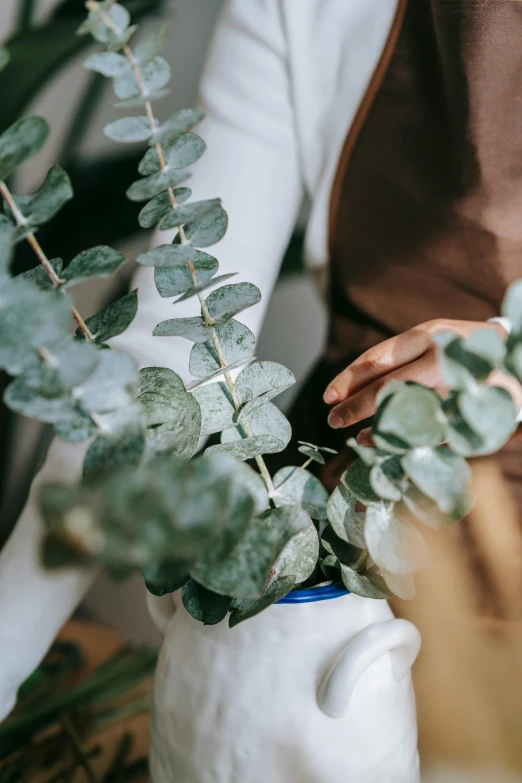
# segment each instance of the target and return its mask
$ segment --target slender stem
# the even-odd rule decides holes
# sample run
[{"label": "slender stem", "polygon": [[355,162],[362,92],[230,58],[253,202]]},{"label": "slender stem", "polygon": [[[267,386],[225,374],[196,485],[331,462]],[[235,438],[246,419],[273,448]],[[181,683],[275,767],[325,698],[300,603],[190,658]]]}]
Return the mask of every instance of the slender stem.
[{"label": "slender stem", "polygon": [[88,756],[83,747],[81,740],[69,718],[64,713],[60,717],[60,721],[73,746],[79,762],[84,769],[90,783],[98,783],[98,780],[90,763]]},{"label": "slender stem", "polygon": [[[225,368],[227,364],[203,295],[198,292],[198,297],[203,318],[208,325],[212,327],[212,342],[221,367]],[[142,96],[146,98],[148,94],[140,67],[130,46],[126,43],[123,47],[123,51],[129,62]],[[96,0],[87,0],[86,7],[90,10],[96,11],[103,22],[115,35],[119,35],[119,30],[107,13],[100,8]],[[257,456],[255,459],[270,495],[275,492],[273,482],[265,462],[261,456]],[[233,381],[229,373],[225,373],[224,377],[236,410],[241,409],[241,404],[237,395]],[[145,101],[144,106],[152,133],[158,129],[150,101]],[[155,146],[161,171],[165,171],[168,167],[166,162],[162,144],[158,141]],[[189,269],[195,288],[199,283],[197,273],[193,261],[189,260]],[[240,417],[240,422],[248,438],[252,437],[253,433],[248,422],[245,417]],[[172,186],[167,188],[170,203],[174,209],[178,206]],[[181,244],[188,244],[183,225],[179,224],[178,229]]]},{"label": "slender stem", "polygon": [[[40,263],[48,275],[54,287],[58,287],[63,282],[56,273],[45,253],[40,245],[33,232],[28,232],[25,238],[33,250]],[[3,198],[14,216],[17,226],[27,226],[28,222],[18,207],[14,198],[9,189],[4,181],[0,181],[0,194]],[[82,332],[87,340],[92,341],[94,338],[81,315],[78,311],[75,306],[71,304],[71,308],[73,316]]]}]

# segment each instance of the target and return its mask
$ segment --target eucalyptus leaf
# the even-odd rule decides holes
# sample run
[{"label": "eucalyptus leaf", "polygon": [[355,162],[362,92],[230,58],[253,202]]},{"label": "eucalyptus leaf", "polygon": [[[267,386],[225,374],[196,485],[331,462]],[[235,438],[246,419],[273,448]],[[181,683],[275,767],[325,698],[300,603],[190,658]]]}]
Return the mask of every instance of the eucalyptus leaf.
[{"label": "eucalyptus leaf", "polygon": [[[408,491],[404,494],[401,502],[396,504],[394,508],[394,514],[399,520],[410,522],[415,519],[435,530],[443,530],[455,521],[455,519],[441,511],[436,502],[429,498],[419,490],[414,485],[410,484]],[[466,512],[471,510],[471,506],[466,508]]]},{"label": "eucalyptus leaf", "polygon": [[[249,429],[254,436],[268,436],[277,439],[277,450],[279,451],[286,447],[291,440],[292,432],[290,424],[285,416],[276,406],[269,402],[251,413],[248,418]],[[222,431],[221,442],[226,443],[240,440],[248,435],[240,419],[237,427]]]},{"label": "eucalyptus leaf", "polygon": [[407,574],[418,570],[424,563],[426,559],[426,546],[420,533],[414,528],[393,516],[384,504],[372,504],[366,509],[365,528],[365,538],[368,550],[373,561],[380,567],[393,574]]},{"label": "eucalyptus leaf", "polygon": [[434,336],[434,341],[439,349],[439,360],[444,378],[450,387],[456,389],[466,389],[474,385],[474,380],[485,380],[495,366],[495,362],[490,357],[486,358],[480,353],[470,350],[467,341],[448,332],[444,332]]},{"label": "eucalyptus leaf", "polygon": [[227,442],[206,448],[206,454],[226,454],[234,457],[240,460],[249,460],[266,453],[275,453],[284,450],[285,444],[275,437],[268,435],[260,435],[235,441]]},{"label": "eucalyptus leaf", "polygon": [[89,415],[76,406],[74,410],[69,413],[66,419],[55,422],[53,425],[56,435],[66,442],[82,442],[88,440],[98,432],[98,428]]},{"label": "eucalyptus leaf", "polygon": [[198,221],[187,223],[185,226],[185,234],[189,243],[198,248],[205,248],[214,245],[222,239],[226,232],[228,225],[228,217],[223,207],[220,206],[206,214],[203,218]]},{"label": "eucalyptus leaf", "polygon": [[95,10],[90,12],[86,23],[79,28],[78,34],[91,33],[97,42],[113,48],[120,48],[127,39],[127,32],[129,28],[130,16],[126,8],[119,4],[115,4],[105,9],[112,23],[112,28],[108,27]]},{"label": "eucalyptus leaf", "polygon": [[433,390],[414,384],[394,393],[379,419],[377,428],[379,433],[384,435],[391,434],[408,443],[410,447],[421,446],[437,446],[444,440],[446,432],[446,423],[442,408],[442,400]]},{"label": "eucalyptus leaf", "polygon": [[[97,343],[102,343],[120,334],[125,331],[133,320],[136,314],[138,305],[138,299],[137,288],[109,305],[97,314],[92,316],[86,320],[86,324]],[[76,336],[81,337],[81,332],[78,328]]]},{"label": "eucalyptus leaf", "polygon": [[[24,227],[23,235],[28,234],[33,228],[50,220],[73,196],[73,192],[69,176],[60,166],[53,166],[49,171],[40,189],[33,194],[14,197],[19,209],[26,219],[28,224]],[[18,234],[21,239],[23,234]]]},{"label": "eucalyptus leaf", "polygon": [[298,447],[298,451],[304,455],[311,460],[321,465],[325,465],[325,459],[321,453],[314,448],[307,446],[303,445]]},{"label": "eucalyptus leaf", "polygon": [[160,225],[160,230],[166,230],[175,228],[190,221],[196,221],[201,219],[210,212],[220,205],[220,199],[209,199],[204,201],[194,202],[179,206],[171,211],[162,221]]},{"label": "eucalyptus leaf", "polygon": [[146,412],[148,426],[153,426],[164,423],[170,419],[177,409],[177,399],[184,399],[187,394],[182,379],[175,372],[168,368],[158,367],[148,367],[140,370],[138,374],[138,383],[136,395]]},{"label": "eucalyptus leaf", "polygon": [[45,396],[52,397],[57,397],[65,394],[73,388],[87,379],[96,367],[99,357],[99,352],[93,344],[75,340],[68,336],[56,342],[48,344],[40,349],[40,354],[35,357],[35,364],[27,369],[23,374],[24,383],[31,389]]},{"label": "eucalyptus leaf", "polygon": [[192,579],[190,579],[183,585],[182,594],[182,601],[185,608],[192,617],[205,625],[215,625],[222,621],[227,615],[229,611],[231,602],[231,598],[217,594],[205,588]]},{"label": "eucalyptus leaf", "polygon": [[152,132],[148,118],[145,116],[133,116],[121,118],[109,124],[104,127],[104,134],[110,139],[117,142],[131,143],[135,143],[148,140],[151,136]]},{"label": "eucalyptus leaf", "polygon": [[182,587],[186,583],[189,578],[190,561],[176,560],[171,558],[146,568],[141,571],[147,588],[152,594],[159,597],[176,591]]},{"label": "eucalyptus leaf", "polygon": [[114,435],[99,435],[90,446],[85,456],[83,466],[83,476],[89,479],[125,465],[139,465],[145,446],[145,434],[139,422]]},{"label": "eucalyptus leaf", "polygon": [[[50,291],[54,289],[54,286],[48,273],[44,267],[39,265],[16,276],[17,281],[26,280],[42,290]],[[61,276],[63,268],[63,260],[59,258],[49,260],[51,266],[59,277]]]},{"label": "eucalyptus leaf", "polygon": [[252,519],[243,536],[226,559],[210,567],[204,561],[200,561],[191,571],[192,577],[209,589],[221,594],[243,599],[260,599],[268,586],[271,570],[280,557],[287,543],[296,535],[307,528],[310,521],[308,516],[300,507],[288,507],[268,510],[258,517]]},{"label": "eucalyptus leaf", "polygon": [[194,390],[193,394],[201,409],[202,416],[201,435],[207,435],[219,432],[233,425],[234,405],[231,399],[230,394],[225,384],[221,382],[215,382],[200,387]]},{"label": "eucalyptus leaf", "polygon": [[150,200],[140,211],[138,217],[138,221],[141,227],[146,228],[150,228],[160,221],[164,217],[169,213],[172,208],[171,201],[168,193],[161,193]]},{"label": "eucalyptus leaf", "polygon": [[[235,276],[238,273],[226,273],[228,274],[219,275],[207,280],[204,282],[198,282],[198,285],[190,288],[173,303],[176,304],[183,301],[185,301],[190,298]],[[156,277],[161,277],[158,273]],[[197,278],[200,278],[199,274]]]},{"label": "eucalyptus leaf", "polygon": [[[254,354],[255,338],[252,332],[246,326],[232,319],[215,327],[216,335],[220,345],[223,359],[226,365],[230,365],[240,361],[246,361]],[[216,354],[214,344],[208,343],[194,345],[190,356],[189,371],[194,377],[205,377],[220,369],[221,363]]]},{"label": "eucalyptus leaf", "polygon": [[203,343],[210,339],[212,335],[212,326],[206,323],[201,316],[190,317],[175,319],[170,319],[160,322],[155,328],[153,332],[153,336],[166,336],[183,337],[197,343]]},{"label": "eucalyptus leaf", "polygon": [[151,140],[151,144],[162,143],[175,137],[180,134],[188,131],[203,119],[203,113],[195,109],[183,109],[176,112],[164,123],[157,128]]},{"label": "eucalyptus leaf", "polygon": [[380,498],[373,489],[370,478],[371,468],[358,458],[343,475],[341,480],[344,486],[348,488],[353,495],[360,501],[365,504],[372,503],[378,503]]},{"label": "eucalyptus leaf", "polygon": [[[172,209],[170,197],[168,193],[161,193],[146,204],[141,210],[138,216],[138,221],[143,228],[150,228],[168,214]],[[191,189],[182,187],[174,189],[173,194],[178,204],[182,204],[191,196]]]},{"label": "eucalyptus leaf", "polygon": [[376,448],[363,446],[359,445],[355,438],[350,438],[347,442],[347,444],[357,455],[363,462],[369,466],[374,465],[378,460],[378,456]]},{"label": "eucalyptus leaf", "polygon": [[125,256],[121,253],[107,246],[102,245],[91,248],[81,252],[73,258],[64,270],[60,274],[66,288],[80,283],[93,277],[108,277],[117,271],[125,261]]},{"label": "eucalyptus leaf", "polygon": [[[205,150],[205,144],[201,138],[195,134],[189,133],[183,133],[167,141],[162,144],[162,153],[165,164],[169,169],[176,169],[190,165],[202,155]],[[138,170],[142,175],[146,176],[159,172],[162,167],[157,149],[153,145],[145,154],[139,163]],[[217,199],[218,204],[221,202]]]},{"label": "eucalyptus leaf", "polygon": [[210,256],[189,246],[185,245],[162,244],[157,246],[150,250],[137,256],[137,261],[142,265],[168,268],[182,266],[187,268],[190,261],[195,262],[201,255],[205,258],[210,258]]},{"label": "eucalyptus leaf", "polygon": [[478,453],[482,455],[494,453],[504,445],[514,433],[517,427],[515,407],[511,396],[504,388],[492,386],[477,386],[459,394],[458,405],[463,419],[473,431],[479,435],[482,441],[482,447]]},{"label": "eucalyptus leaf", "polygon": [[274,362],[266,361],[260,361],[251,364],[239,373],[235,381],[235,388],[240,402],[244,405],[261,397],[266,401],[272,399],[295,383],[295,377],[292,372],[282,365]]},{"label": "eucalyptus leaf", "polygon": [[518,333],[522,331],[522,280],[517,280],[508,289],[504,298],[501,311],[503,317],[509,319],[514,333]]},{"label": "eucalyptus leaf", "polygon": [[265,482],[259,473],[244,462],[238,462],[235,467],[234,476],[234,481],[238,482],[248,491],[254,502],[254,512],[257,516],[269,508],[269,500],[267,488]]},{"label": "eucalyptus leaf", "polygon": [[295,580],[291,577],[285,576],[272,582],[261,599],[255,600],[245,600],[233,599],[231,605],[231,611],[229,623],[230,629],[238,625],[238,624],[255,616],[279,601],[293,589],[295,585]]},{"label": "eucalyptus leaf", "polygon": [[394,595],[403,600],[412,600],[416,596],[415,580],[413,574],[400,574],[402,575],[393,574],[382,569],[382,575],[389,589]]},{"label": "eucalyptus leaf", "polygon": [[[165,298],[187,293],[193,290],[193,277],[189,267],[188,263],[181,263],[171,267],[156,267],[154,274],[154,279],[159,295]],[[218,268],[218,263],[215,258],[200,251],[196,251],[192,262],[197,277],[201,282],[200,288],[205,285],[215,285],[216,283],[214,276]]]},{"label": "eucalyptus leaf", "polygon": [[386,590],[386,585],[379,587],[374,584],[367,575],[359,573],[349,566],[341,563],[341,570],[342,580],[345,586],[350,592],[363,597],[380,600],[390,598],[390,591]]},{"label": "eucalyptus leaf", "polygon": [[186,391],[193,391],[198,388],[207,383],[215,380],[225,374],[241,367],[251,362],[255,361],[255,356],[247,359],[238,361],[219,368],[208,376],[202,377],[186,385]]},{"label": "eucalyptus leaf", "polygon": [[182,459],[189,459],[196,451],[201,431],[201,411],[193,396],[186,392],[181,378],[169,368],[150,367],[140,370],[138,377],[137,398],[144,409],[149,429],[147,433],[147,456],[163,454]]},{"label": "eucalyptus leaf", "polygon": [[30,117],[18,120],[0,136],[0,180],[4,180],[24,162],[35,155],[41,149],[47,138],[50,128],[46,120],[40,117]]},{"label": "eucalyptus leaf", "polygon": [[492,368],[500,367],[506,356],[506,342],[500,334],[492,328],[484,328],[476,331],[467,337],[464,344],[467,350],[486,360]]},{"label": "eucalyptus leaf", "polygon": [[152,60],[140,68],[141,78],[141,84],[138,83],[136,76],[133,70],[129,70],[119,77],[114,80],[114,90],[116,95],[119,99],[124,101],[139,96],[142,92],[146,95],[162,89],[170,81],[171,71],[169,63],[162,56],[155,56]]},{"label": "eucalyptus leaf", "polygon": [[322,520],[327,518],[326,510],[328,501],[328,492],[317,478],[308,471],[292,466],[281,468],[273,477],[273,481],[276,492],[272,499],[276,506],[299,505],[314,519]]},{"label": "eucalyptus leaf", "polygon": [[4,403],[12,410],[25,416],[39,421],[51,423],[65,420],[74,413],[75,407],[75,401],[67,394],[55,397],[47,397],[32,389],[26,384],[24,378],[20,376],[11,382],[7,387],[4,394]]},{"label": "eucalyptus leaf", "polygon": [[200,436],[201,420],[201,412],[197,402],[188,394],[183,398],[178,398],[176,402],[181,404],[173,406],[175,410],[169,419],[162,424],[148,428],[146,435],[146,456],[147,462],[156,457],[166,457],[187,460],[191,459],[197,451]]},{"label": "eucalyptus leaf", "polygon": [[144,94],[135,95],[135,96],[115,103],[115,107],[121,109],[135,108],[137,107],[146,105],[162,99],[169,94],[169,89],[157,89]]},{"label": "eucalyptus leaf", "polygon": [[333,584],[341,581],[341,565],[339,560],[333,555],[330,554],[323,558],[321,564],[321,568],[324,574]]},{"label": "eucalyptus leaf", "polygon": [[34,362],[34,351],[47,344],[62,339],[69,333],[70,319],[70,304],[60,291],[43,291],[28,281],[16,278],[3,284],[0,293],[0,366],[13,375],[17,375]]},{"label": "eucalyptus leaf", "polygon": [[165,169],[165,170],[136,181],[127,189],[126,194],[129,199],[136,202],[149,200],[165,191],[170,187],[174,187],[189,177],[191,173],[181,170]]},{"label": "eucalyptus leaf", "polygon": [[355,510],[357,502],[357,498],[342,481],[329,498],[326,511],[328,520],[336,534],[344,541],[360,549],[366,548],[364,536],[364,514]]},{"label": "eucalyptus leaf", "polygon": [[441,511],[457,520],[461,518],[461,510],[469,505],[468,497],[470,488],[471,474],[470,468],[464,459],[454,454],[448,448],[440,447],[436,449],[418,448],[413,450],[402,458],[402,464],[406,473],[415,486],[423,493],[436,502]]},{"label": "eucalyptus leaf", "polygon": [[96,369],[89,379],[74,390],[75,398],[80,401],[86,411],[104,412],[123,407],[131,402],[134,396],[134,390],[137,378],[137,372],[134,360],[128,355],[118,351],[107,349],[101,351]]},{"label": "eucalyptus leaf", "polygon": [[127,58],[120,54],[113,52],[98,52],[89,56],[83,65],[86,69],[95,71],[107,77],[116,78],[121,76],[130,70],[131,66]]},{"label": "eucalyptus leaf", "polygon": [[363,549],[367,549],[365,543],[362,549],[356,547],[337,536],[331,525],[327,525],[322,533],[321,542],[326,551],[337,559],[341,563],[352,565],[357,562]]},{"label": "eucalyptus leaf", "polygon": [[165,23],[158,25],[143,38],[134,48],[134,57],[140,66],[145,65],[160,52],[164,43],[168,29],[168,25]]},{"label": "eucalyptus leaf", "polygon": [[[387,475],[386,471],[383,467],[383,463],[373,465],[370,471],[370,481],[373,491],[384,500],[397,501],[401,499],[402,495],[402,490],[396,478],[392,476]],[[389,458],[391,460],[396,458]]]},{"label": "eucalyptus leaf", "polygon": [[257,287],[250,283],[238,283],[223,286],[212,292],[206,299],[206,305],[210,316],[215,323],[219,323],[227,320],[238,314],[244,310],[258,303],[261,299],[261,293]]},{"label": "eucalyptus leaf", "polygon": [[319,556],[319,539],[317,531],[311,519],[310,518],[307,528],[291,538],[285,547],[275,567],[277,574],[277,579],[287,576],[294,577],[296,584],[300,584],[306,581],[314,572],[316,568]]}]

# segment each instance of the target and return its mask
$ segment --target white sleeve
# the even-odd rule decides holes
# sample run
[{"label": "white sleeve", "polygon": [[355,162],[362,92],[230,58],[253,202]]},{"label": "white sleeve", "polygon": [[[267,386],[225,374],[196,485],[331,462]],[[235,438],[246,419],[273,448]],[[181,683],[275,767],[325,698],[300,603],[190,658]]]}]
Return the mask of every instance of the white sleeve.
[{"label": "white sleeve", "polygon": [[[220,196],[231,220],[226,238],[213,250],[220,260],[220,273],[240,272],[235,280],[251,281],[261,288],[265,301],[240,317],[257,334],[278,272],[281,259],[296,219],[302,195],[284,39],[277,0],[232,0],[226,3],[216,33],[202,82],[200,102],[207,115],[200,131],[209,146],[190,183],[196,199]],[[12,535],[0,555],[0,720],[10,711],[19,685],[38,664],[59,629],[81,599],[94,574],[76,571],[56,574],[45,572],[38,563],[42,529],[37,507],[37,486],[48,480],[75,480],[80,474],[85,447],[54,441],[44,466],[33,485],[30,498]],[[169,366],[186,379],[191,344],[183,339],[151,337],[154,326],[163,319],[196,313],[194,299],[174,308],[170,300],[159,297],[154,286],[152,269],[139,269],[134,282],[139,286],[138,315],[128,331],[113,341],[113,346],[134,355],[140,366]],[[171,237],[164,233],[159,241],[168,242]]]}]

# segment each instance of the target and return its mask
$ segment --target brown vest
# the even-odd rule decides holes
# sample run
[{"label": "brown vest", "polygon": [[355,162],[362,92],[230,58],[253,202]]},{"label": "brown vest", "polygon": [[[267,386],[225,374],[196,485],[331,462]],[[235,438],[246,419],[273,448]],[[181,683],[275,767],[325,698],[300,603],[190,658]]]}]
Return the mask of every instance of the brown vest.
[{"label": "brown vest", "polygon": [[[327,409],[321,397],[328,382],[366,349],[387,338],[435,317],[483,321],[498,314],[507,285],[522,275],[522,1],[509,0],[400,0],[394,25],[379,64],[344,145],[332,193],[330,215],[330,326],[324,359],[311,376],[293,411],[293,428],[298,438],[342,449],[350,431],[333,432],[326,424]],[[522,454],[519,444],[510,444],[501,455],[503,472],[514,479],[522,478]],[[333,472],[338,474],[346,464],[346,451]],[[522,481],[518,483],[522,505]]]}]

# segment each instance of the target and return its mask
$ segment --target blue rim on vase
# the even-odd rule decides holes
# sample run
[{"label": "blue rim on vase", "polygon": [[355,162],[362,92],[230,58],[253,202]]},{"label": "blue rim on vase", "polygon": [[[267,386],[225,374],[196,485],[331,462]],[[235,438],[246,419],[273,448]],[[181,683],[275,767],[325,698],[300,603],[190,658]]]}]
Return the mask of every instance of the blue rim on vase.
[{"label": "blue rim on vase", "polygon": [[313,588],[292,591],[275,603],[278,604],[292,604],[316,602],[334,599],[350,594],[350,591],[347,590],[342,583],[338,583],[330,585],[320,586]]}]

